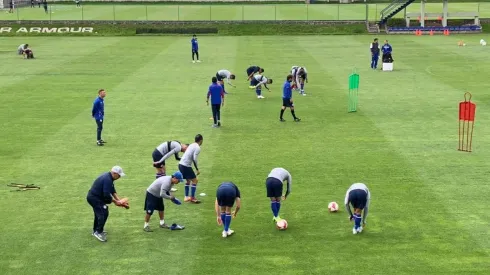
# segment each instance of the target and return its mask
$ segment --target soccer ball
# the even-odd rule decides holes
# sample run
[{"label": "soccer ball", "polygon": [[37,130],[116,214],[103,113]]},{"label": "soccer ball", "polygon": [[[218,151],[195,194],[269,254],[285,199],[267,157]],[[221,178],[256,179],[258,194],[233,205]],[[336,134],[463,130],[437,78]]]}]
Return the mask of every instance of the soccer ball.
[{"label": "soccer ball", "polygon": [[288,224],[286,220],[282,219],[283,220],[278,221],[276,224],[277,229],[282,230],[286,230],[288,226]]},{"label": "soccer ball", "polygon": [[330,202],[328,205],[328,210],[331,212],[337,212],[339,209],[339,207],[337,203],[335,202]]}]

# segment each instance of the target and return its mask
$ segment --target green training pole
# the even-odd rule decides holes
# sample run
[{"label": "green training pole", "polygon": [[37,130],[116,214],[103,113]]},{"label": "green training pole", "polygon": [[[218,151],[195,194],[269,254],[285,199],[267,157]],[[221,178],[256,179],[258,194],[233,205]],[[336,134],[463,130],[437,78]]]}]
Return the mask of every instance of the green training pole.
[{"label": "green training pole", "polygon": [[348,112],[356,112],[357,110],[358,99],[359,83],[359,74],[357,73],[357,69],[354,69],[352,74],[349,77],[349,82],[348,103]]}]

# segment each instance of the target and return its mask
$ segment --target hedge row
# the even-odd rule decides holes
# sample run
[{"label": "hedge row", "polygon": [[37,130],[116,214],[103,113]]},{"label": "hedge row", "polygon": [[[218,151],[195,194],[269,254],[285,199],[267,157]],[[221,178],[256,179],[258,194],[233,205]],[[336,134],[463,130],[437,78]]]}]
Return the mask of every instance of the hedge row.
[{"label": "hedge row", "polygon": [[[173,34],[187,34],[191,33],[210,34],[215,34],[228,36],[251,35],[284,35],[299,34],[322,35],[335,35],[364,34],[368,32],[364,23],[325,24],[303,23],[292,24],[255,22],[246,24],[224,24],[220,22],[213,23],[209,22],[174,23],[170,24],[154,23],[145,23],[137,24],[133,22],[107,23],[90,23],[85,21],[77,23],[73,22],[68,22],[38,23],[32,22],[20,24],[16,23],[5,24],[0,22],[0,27],[12,27],[11,33],[1,32],[0,36],[51,36],[55,35],[88,36],[132,36],[136,35],[137,31],[148,30],[152,33]],[[31,27],[52,28],[72,27],[76,29],[79,27],[93,27],[93,33],[30,33],[16,32],[20,28],[26,28],[28,31]]]}]

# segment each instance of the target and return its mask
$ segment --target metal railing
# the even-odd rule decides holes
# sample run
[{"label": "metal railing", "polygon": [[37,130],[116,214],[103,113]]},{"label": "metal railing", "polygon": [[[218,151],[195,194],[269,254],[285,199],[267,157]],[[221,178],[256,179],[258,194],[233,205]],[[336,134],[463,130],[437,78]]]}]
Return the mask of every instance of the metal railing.
[{"label": "metal railing", "polygon": [[[61,4],[49,5],[46,14],[43,7],[27,7],[15,9],[13,13],[6,11],[0,13],[0,21],[5,20],[21,21],[28,20],[57,21],[65,21],[69,20],[84,21],[102,20],[107,21],[115,20],[144,21],[223,21],[284,20],[302,20],[306,21],[323,20],[359,20],[378,21],[380,12],[391,4],[385,4],[316,4],[312,5],[296,4],[228,5],[150,5],[141,4],[135,5],[107,4],[91,5],[87,4],[77,8],[75,4],[65,5]],[[466,11],[478,11],[481,18],[490,18],[490,3],[459,3],[449,5],[449,12]],[[429,3],[426,6],[426,12],[442,12],[442,5]],[[416,2],[407,7],[408,12],[417,12],[421,9]],[[403,12],[399,12],[393,18],[403,18]]]}]

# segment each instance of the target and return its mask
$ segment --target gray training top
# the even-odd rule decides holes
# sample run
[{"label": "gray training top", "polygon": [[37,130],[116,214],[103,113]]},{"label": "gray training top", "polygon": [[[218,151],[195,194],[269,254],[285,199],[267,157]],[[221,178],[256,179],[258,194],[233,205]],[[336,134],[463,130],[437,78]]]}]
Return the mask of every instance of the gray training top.
[{"label": "gray training top", "polygon": [[171,189],[172,184],[171,181],[172,177],[170,176],[164,176],[157,179],[148,187],[147,192],[148,192],[154,196],[159,198],[170,199],[170,195],[168,195]]},{"label": "gray training top", "polygon": [[277,179],[281,181],[282,182],[286,180],[287,182],[287,188],[285,196],[287,197],[291,191],[292,180],[292,176],[291,175],[286,169],[282,168],[275,168],[269,173],[268,177],[272,177]]},{"label": "gray training top", "polygon": [[349,204],[350,203],[349,198],[349,193],[354,190],[362,190],[366,192],[367,194],[367,200],[366,205],[363,211],[363,221],[365,224],[367,216],[369,205],[371,197],[368,187],[363,183],[353,183],[349,188],[346,193],[345,197],[344,202],[346,209],[350,216],[352,216],[352,212],[350,207]]},{"label": "gray training top", "polygon": [[156,148],[163,156],[158,162],[160,163],[171,157],[173,155],[175,155],[176,160],[180,160],[179,156],[178,158],[178,154],[182,149],[182,147],[180,143],[176,141],[169,141],[161,144],[157,147]]}]

